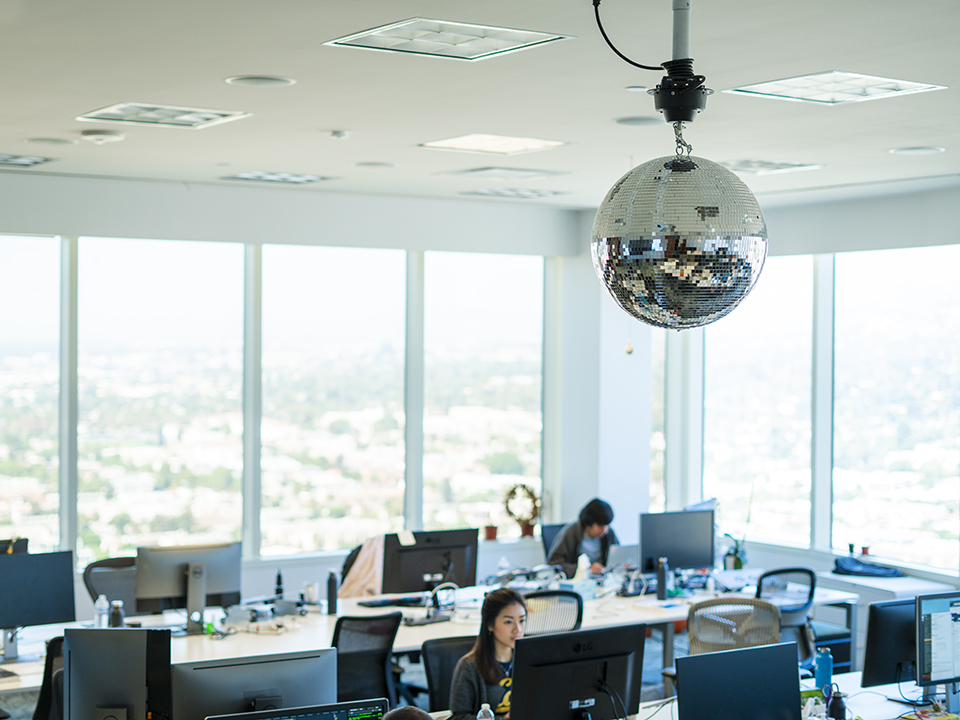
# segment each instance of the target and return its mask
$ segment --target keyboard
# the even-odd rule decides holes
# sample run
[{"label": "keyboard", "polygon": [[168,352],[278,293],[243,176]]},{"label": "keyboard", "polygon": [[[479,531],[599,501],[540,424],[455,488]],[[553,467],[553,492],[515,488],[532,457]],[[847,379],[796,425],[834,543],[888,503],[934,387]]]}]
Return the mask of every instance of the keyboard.
[{"label": "keyboard", "polygon": [[411,595],[391,597],[381,597],[358,601],[358,605],[365,607],[375,608],[386,607],[424,607],[427,595],[419,594],[415,595]]}]

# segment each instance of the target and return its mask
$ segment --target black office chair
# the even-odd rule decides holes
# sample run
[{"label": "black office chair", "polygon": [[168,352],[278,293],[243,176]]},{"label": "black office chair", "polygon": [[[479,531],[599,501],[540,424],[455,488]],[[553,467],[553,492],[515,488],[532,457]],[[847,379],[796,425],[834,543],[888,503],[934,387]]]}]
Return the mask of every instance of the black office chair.
[{"label": "black office chair", "polygon": [[809,612],[813,604],[816,585],[816,575],[812,569],[804,567],[785,567],[764,572],[758,577],[756,597],[775,604],[780,609],[780,624],[781,640],[785,642],[796,642],[798,649],[798,663],[806,670],[812,670],[815,651],[813,633],[810,623]]},{"label": "black office chair", "polygon": [[476,635],[447,638],[441,638],[424,641],[421,650],[426,672],[430,712],[436,712],[450,708],[450,693],[454,671],[458,661],[473,649],[476,639]]},{"label": "black office chair", "polygon": [[583,615],[583,600],[580,594],[567,590],[540,590],[525,594],[524,598],[527,609],[526,629],[525,634],[530,636],[572,631],[580,628]]},{"label": "black office chair", "polygon": [[32,720],[63,720],[62,672],[58,698],[54,676],[57,671],[62,671],[63,665],[63,636],[58,636],[49,640],[46,645],[46,652],[43,676],[37,703]]},{"label": "black office chair", "polygon": [[541,524],[541,537],[544,549],[545,562],[548,560],[551,547],[559,534],[566,525],[562,524]]},{"label": "black office chair", "polygon": [[117,600],[123,601],[125,614],[127,617],[148,614],[136,610],[136,557],[125,557],[107,558],[93,562],[87,565],[83,573],[83,581],[91,598],[95,603],[100,594],[105,595],[110,601]]},{"label": "black office chair", "polygon": [[397,691],[394,683],[392,665],[392,648],[403,614],[395,612],[384,615],[368,616],[342,616],[337,619],[331,644],[337,648],[337,672],[338,702],[382,697],[387,698],[393,708],[397,703]]}]

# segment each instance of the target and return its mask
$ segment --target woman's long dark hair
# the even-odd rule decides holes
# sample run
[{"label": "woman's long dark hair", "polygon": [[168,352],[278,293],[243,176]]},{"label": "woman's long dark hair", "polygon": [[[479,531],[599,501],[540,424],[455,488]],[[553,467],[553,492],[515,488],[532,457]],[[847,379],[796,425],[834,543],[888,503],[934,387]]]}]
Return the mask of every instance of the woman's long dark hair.
[{"label": "woman's long dark hair", "polygon": [[489,629],[503,609],[513,604],[518,604],[526,610],[525,602],[521,594],[515,590],[508,588],[500,588],[487,594],[483,602],[481,612],[481,628],[471,654],[485,682],[489,685],[494,685],[500,682],[503,676],[503,672],[497,661],[493,634]]}]

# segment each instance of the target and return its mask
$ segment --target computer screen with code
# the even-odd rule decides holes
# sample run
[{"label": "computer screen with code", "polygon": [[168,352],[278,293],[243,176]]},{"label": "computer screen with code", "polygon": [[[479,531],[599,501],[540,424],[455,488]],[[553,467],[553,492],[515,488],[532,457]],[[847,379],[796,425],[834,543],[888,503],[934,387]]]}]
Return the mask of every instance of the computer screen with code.
[{"label": "computer screen with code", "polygon": [[960,681],[960,591],[930,595],[918,596],[916,600],[917,636],[917,652],[918,684],[926,685]]}]

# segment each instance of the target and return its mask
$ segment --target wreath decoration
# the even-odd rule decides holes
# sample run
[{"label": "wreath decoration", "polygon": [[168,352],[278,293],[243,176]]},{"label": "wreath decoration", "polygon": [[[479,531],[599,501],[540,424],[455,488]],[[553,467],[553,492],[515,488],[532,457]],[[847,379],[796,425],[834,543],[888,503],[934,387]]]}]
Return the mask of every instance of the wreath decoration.
[{"label": "wreath decoration", "polygon": [[533,525],[540,513],[540,501],[536,493],[528,484],[519,483],[510,488],[504,499],[504,506],[509,517],[521,525]]}]

